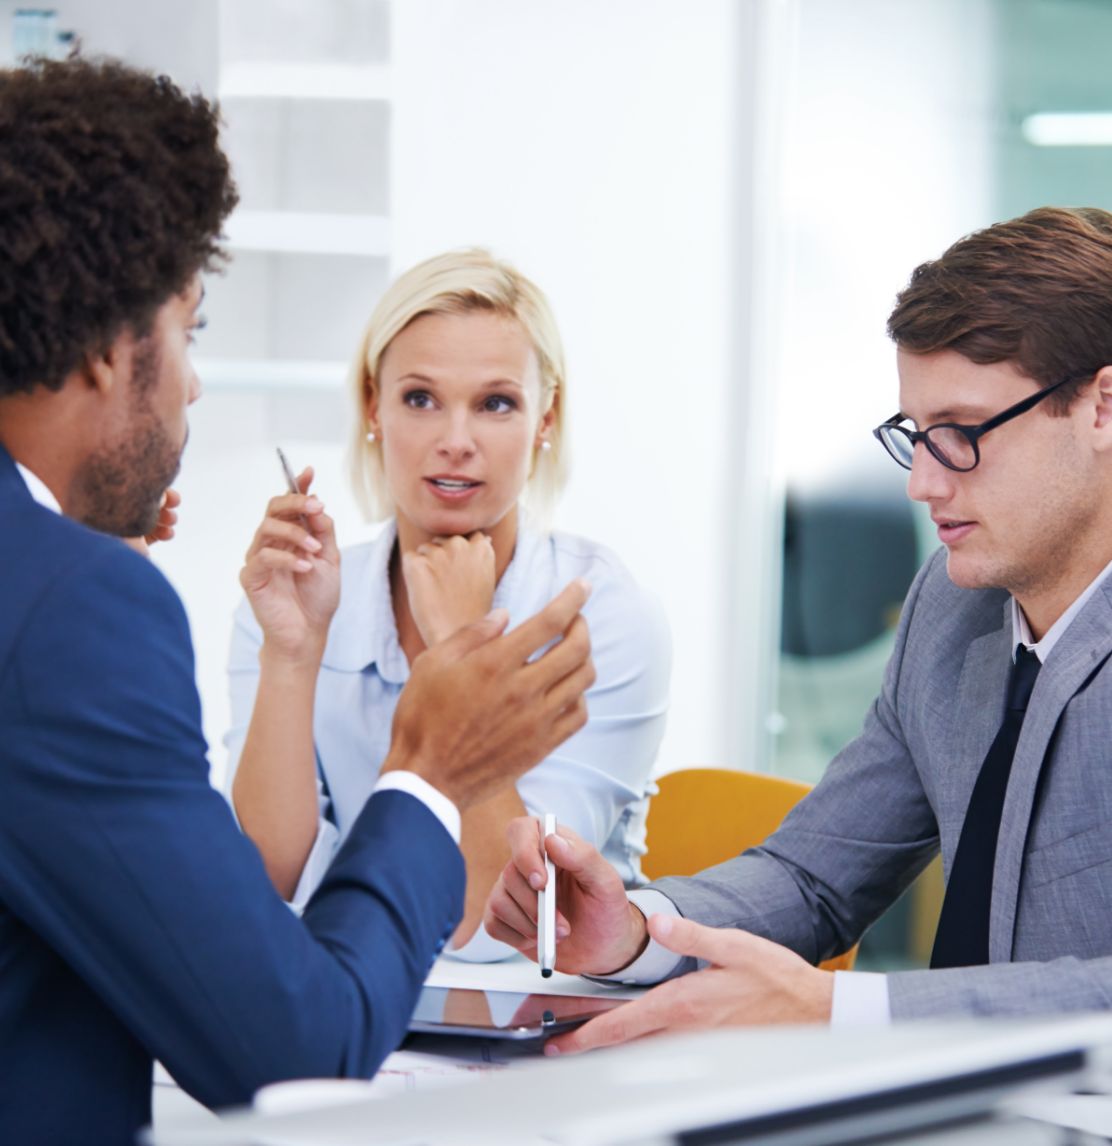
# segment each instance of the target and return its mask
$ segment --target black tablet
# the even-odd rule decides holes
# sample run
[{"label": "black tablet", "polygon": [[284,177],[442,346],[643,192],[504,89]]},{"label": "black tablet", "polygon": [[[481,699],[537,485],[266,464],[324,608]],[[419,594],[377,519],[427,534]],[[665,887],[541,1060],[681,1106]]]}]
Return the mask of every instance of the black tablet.
[{"label": "black tablet", "polygon": [[408,1028],[413,1032],[461,1035],[508,1039],[542,1038],[568,1030],[629,1001],[621,998],[535,994],[476,989],[424,987]]}]

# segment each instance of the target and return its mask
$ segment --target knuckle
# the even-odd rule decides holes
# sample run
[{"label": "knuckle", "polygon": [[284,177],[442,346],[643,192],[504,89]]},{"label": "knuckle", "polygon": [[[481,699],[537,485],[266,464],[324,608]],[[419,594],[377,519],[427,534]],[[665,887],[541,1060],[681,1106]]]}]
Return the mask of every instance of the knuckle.
[{"label": "knuckle", "polygon": [[580,617],[573,627],[569,638],[572,643],[574,651],[584,658],[590,657],[591,647],[590,635],[585,622]]},{"label": "knuckle", "polygon": [[584,728],[588,720],[588,707],[585,698],[581,696],[575,704],[573,722],[574,726],[578,729]]}]

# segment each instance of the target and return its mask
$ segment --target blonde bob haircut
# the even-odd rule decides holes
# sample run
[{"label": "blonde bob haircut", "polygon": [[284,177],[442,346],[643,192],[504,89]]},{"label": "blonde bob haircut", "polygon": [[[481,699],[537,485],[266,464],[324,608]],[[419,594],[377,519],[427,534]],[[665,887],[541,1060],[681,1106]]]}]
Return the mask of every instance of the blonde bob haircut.
[{"label": "blonde bob haircut", "polygon": [[378,394],[378,375],[383,356],[394,338],[414,320],[429,313],[459,315],[481,310],[517,320],[529,338],[537,357],[541,387],[540,412],[553,408],[554,418],[547,436],[551,450],[535,450],[524,499],[531,513],[544,524],[567,481],[568,453],[566,438],[566,378],[563,348],[549,303],[538,287],[514,268],[481,248],[446,253],[426,260],[407,271],[388,287],[368,321],[349,375],[350,394],[355,414],[349,448],[349,466],[355,497],[368,520],[377,521],[391,515],[393,507],[386,483],[380,443],[368,441],[368,398]]}]

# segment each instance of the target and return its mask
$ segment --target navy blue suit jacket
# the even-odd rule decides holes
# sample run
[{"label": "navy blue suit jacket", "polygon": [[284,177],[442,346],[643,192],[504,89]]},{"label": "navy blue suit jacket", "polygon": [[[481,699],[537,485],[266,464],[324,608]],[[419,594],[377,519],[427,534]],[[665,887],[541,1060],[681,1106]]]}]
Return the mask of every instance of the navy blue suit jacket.
[{"label": "navy blue suit jacket", "polygon": [[371,798],[301,920],[274,892],[254,845],[240,833],[223,798],[210,787],[187,621],[179,599],[158,570],[117,540],[95,533],[34,503],[9,455],[0,448],[0,964],[0,1143],[128,1143],[149,1118],[152,1056],[160,1059],[187,1091],[211,1106],[243,1103],[264,1083],[300,1076],[370,1076],[403,1036],[422,979],[462,913],[464,870],[460,852],[431,811],[407,794],[389,791]]}]

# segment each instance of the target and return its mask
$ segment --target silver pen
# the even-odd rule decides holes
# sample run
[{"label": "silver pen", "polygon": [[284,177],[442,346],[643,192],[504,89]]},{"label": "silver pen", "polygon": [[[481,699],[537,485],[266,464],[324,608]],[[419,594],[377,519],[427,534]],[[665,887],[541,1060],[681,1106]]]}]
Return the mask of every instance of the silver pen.
[{"label": "silver pen", "polygon": [[[276,446],[276,452],[286,480],[289,493],[301,494],[296,477],[288,460],[280,446]],[[305,514],[299,514],[298,516],[301,526],[311,533]]]}]

